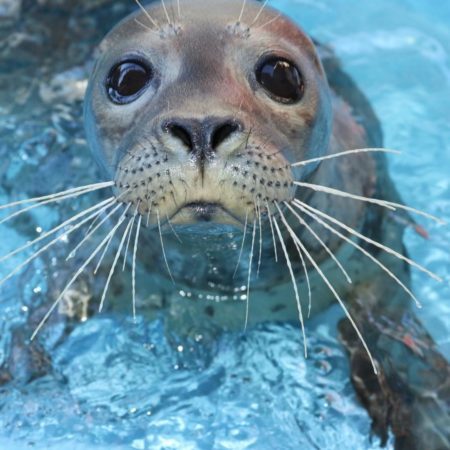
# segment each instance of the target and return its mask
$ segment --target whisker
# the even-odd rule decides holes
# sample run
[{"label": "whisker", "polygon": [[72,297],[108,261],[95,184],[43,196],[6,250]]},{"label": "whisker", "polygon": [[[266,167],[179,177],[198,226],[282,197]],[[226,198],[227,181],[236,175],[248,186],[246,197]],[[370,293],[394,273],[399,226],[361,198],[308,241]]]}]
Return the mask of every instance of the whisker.
[{"label": "whisker", "polygon": [[294,199],[294,204],[298,204],[314,212],[320,216],[326,218],[326,219],[344,229],[353,235],[367,242],[400,259],[415,267],[437,281],[442,282],[441,278],[421,265],[407,257],[386,246],[363,235],[354,229],[346,225],[342,222],[327,214],[305,203],[301,202],[297,199]]},{"label": "whisker", "polygon": [[93,188],[85,189],[81,191],[72,193],[43,201],[26,207],[0,220],[0,225],[26,212],[51,203],[57,202],[62,200],[66,200],[70,198],[77,197],[84,194],[102,189],[111,185],[109,185],[102,188]]},{"label": "whisker", "polygon": [[370,198],[348,193],[332,188],[327,187],[310,183],[294,181],[295,185],[308,188],[318,192],[322,192],[343,197],[375,204],[385,207],[390,210],[395,211],[395,206],[389,205],[387,201],[383,200]]},{"label": "whisker", "polygon": [[[337,265],[344,275],[348,283],[352,283],[351,279],[347,272],[329,248],[307,223],[292,208],[287,202],[283,202],[287,207],[294,215],[300,222],[319,242],[325,250]],[[301,259],[301,261],[305,275],[308,291],[308,318],[310,317],[311,311],[311,301],[312,299],[310,282],[306,264],[304,260],[303,253],[300,248],[295,241],[294,241]]]},{"label": "whisker", "polygon": [[165,1],[163,0],[161,0],[161,3],[167,20],[169,25],[171,25],[171,22],[170,17],[167,10],[165,3]]},{"label": "whisker", "polygon": [[312,294],[309,276],[305,260],[301,249],[295,241],[294,240],[294,244],[301,260],[301,262],[307,285],[308,297],[308,312],[307,317],[309,318],[311,313],[312,305]]},{"label": "whisker", "polygon": [[[101,265],[106,254],[113,239],[114,235],[114,234],[110,236],[109,240],[108,240],[99,260],[93,273],[96,275]],[[131,204],[128,204],[127,206],[118,220],[118,223],[122,223],[125,218],[126,215],[129,208],[130,208]]]},{"label": "whisker", "polygon": [[244,12],[246,4],[246,1],[248,0],[243,0],[242,6],[239,17],[238,18],[237,23],[240,23],[242,19]]},{"label": "whisker", "polygon": [[113,237],[111,236],[107,242],[105,247],[95,268],[93,274],[96,275],[100,267],[107,252],[112,241]]},{"label": "whisker", "polygon": [[178,17],[181,21],[182,17],[181,12],[180,0],[177,0],[177,9]]},{"label": "whisker", "polygon": [[[85,236],[87,235],[98,222],[100,219],[101,221],[102,215],[100,214],[95,217],[95,218],[91,223],[85,232]],[[114,204],[114,202],[111,203]]]},{"label": "whisker", "polygon": [[313,163],[344,156],[353,154],[364,153],[369,153],[374,152],[396,154],[401,154],[401,152],[396,150],[387,149],[381,148],[364,148],[360,149],[347,150],[333,154],[301,161],[291,164],[291,167],[302,166]]},{"label": "whisker", "polygon": [[245,322],[244,327],[244,331],[247,329],[249,313],[250,291],[250,283],[252,270],[253,258],[254,247],[256,232],[256,218],[255,216],[253,223],[252,239],[251,248],[249,259],[248,275],[247,284],[246,307]]},{"label": "whisker", "polygon": [[157,220],[159,233],[163,256],[167,270],[171,279],[173,284],[175,284],[175,282],[170,269],[167,258],[165,250],[164,243],[162,235],[160,219],[159,213],[158,209],[156,213],[157,215]]},{"label": "whisker", "polygon": [[[102,217],[101,214],[95,218],[86,231],[85,236],[87,236],[90,232],[92,229]],[[129,189],[127,189],[117,196],[115,198],[116,201],[119,205],[119,200],[124,196],[131,190]],[[72,253],[77,250],[75,248],[71,253]],[[69,257],[66,259],[70,259],[70,255],[69,253]],[[117,208],[114,209],[117,210]]]},{"label": "whisker", "polygon": [[151,34],[159,35],[159,33],[155,31],[151,28],[148,26],[144,24],[139,20],[136,18],[134,18],[135,23],[142,27],[147,31],[153,33]]},{"label": "whisker", "polygon": [[419,301],[409,288],[391,271],[382,263],[375,257],[362,247],[352,240],[338,231],[327,223],[320,219],[317,215],[305,208],[299,204],[294,205],[315,220],[331,232],[350,244],[364,254],[376,264],[392,278],[398,285],[402,287],[405,292],[413,299],[417,307],[420,308],[422,307]]},{"label": "whisker", "polygon": [[25,204],[39,202],[47,200],[50,200],[65,196],[76,192],[83,191],[91,192],[91,190],[89,189],[98,190],[113,186],[116,183],[112,182],[103,182],[99,183],[87,185],[70,189],[53,194],[18,201],[4,205],[0,205],[0,210],[6,209]]},{"label": "whisker", "polygon": [[[58,236],[45,245],[35,252],[28,258],[23,262],[17,266],[4,277],[0,281],[0,286],[3,284],[23,268],[35,259],[41,254],[61,240],[61,236]],[[94,217],[96,213],[94,213],[89,216],[78,223],[65,233],[66,235],[71,234]]]},{"label": "whisker", "polygon": [[274,226],[276,230],[283,252],[285,257],[287,266],[289,271],[296,300],[303,338],[304,350],[305,358],[307,358],[307,343],[304,322],[303,314],[298,289],[293,270],[291,262],[279,226],[275,216],[274,215],[273,220]]},{"label": "whisker", "polygon": [[318,235],[296,211],[286,202],[283,203],[287,206],[292,213],[300,222],[314,237],[321,245],[328,254],[333,260],[341,271],[345,277],[348,283],[351,284],[352,282],[351,278],[348,273],[339,261],[334,254]]},{"label": "whisker", "polygon": [[258,12],[254,19],[249,26],[250,27],[252,27],[258,20],[263,11],[267,4],[269,0],[265,0]]},{"label": "whisker", "polygon": [[257,271],[257,279],[259,276],[261,263],[262,257],[262,228],[261,211],[260,207],[259,202],[259,200],[257,205],[255,205],[258,217],[259,227],[259,253]]},{"label": "whisker", "polygon": [[282,13],[280,13],[262,25],[255,27],[255,29],[261,29],[265,27],[274,22],[282,16]]},{"label": "whisker", "polygon": [[270,211],[269,205],[266,199],[266,205],[268,213],[269,222],[273,240],[273,244],[274,250],[275,261],[278,262],[278,258],[276,241],[275,236],[272,219],[272,215]]},{"label": "whisker", "polygon": [[123,220],[118,223],[108,234],[87,259],[78,270],[72,278],[66,285],[64,289],[58,297],[54,302],[38,325],[32,334],[30,340],[33,341],[50,316],[69,289],[72,285],[78,278],[82,274],[85,269],[105,244],[115,233],[123,221],[125,216],[122,216]]},{"label": "whisker", "polygon": [[[84,237],[68,255],[66,259],[66,261],[73,258],[76,254],[79,249],[97,230],[116,212],[119,208],[124,206],[120,203],[107,214],[107,215],[103,217],[99,223],[87,233]],[[101,216],[96,216],[99,217]]]},{"label": "whisker", "polygon": [[315,261],[300,240],[295,234],[292,229],[287,222],[282,213],[281,214],[281,218],[288,231],[290,230],[291,237],[296,241],[310,262],[314,267],[322,279],[336,298],[340,305],[353,327],[367,353],[373,367],[375,374],[378,374],[378,370],[372,355],[365,340],[364,340],[363,336],[340,296],[336,291],[333,286]]},{"label": "whisker", "polygon": [[159,26],[156,20],[155,21],[145,8],[140,2],[139,0],[135,0],[136,3],[145,15],[150,21],[152,25],[154,25],[158,30],[159,28]]},{"label": "whisker", "polygon": [[[103,217],[99,214],[91,223],[86,231],[85,236],[87,240],[87,236],[95,225],[96,225],[98,220],[99,220]],[[119,200],[128,193],[131,189],[126,189],[128,190],[124,191],[119,195],[116,198],[117,203],[119,203]],[[70,259],[70,254],[74,254],[74,252],[78,249],[74,249],[69,255],[68,259]],[[118,209],[116,208],[113,210],[115,211]],[[110,218],[110,215],[106,216]],[[104,223],[104,220],[101,222]]]},{"label": "whisker", "polygon": [[131,233],[131,228],[134,222],[135,215],[130,220],[124,232],[117,251],[112,265],[105,285],[101,299],[99,308],[99,312],[103,311],[104,304],[106,297],[107,292],[116,266],[120,256],[124,243],[129,232]]},{"label": "whisker", "polygon": [[298,253],[300,257],[305,277],[307,285],[308,297],[308,312],[307,317],[309,318],[311,314],[312,306],[312,294],[310,281],[308,272],[305,260],[303,254],[303,253],[298,245],[294,242],[295,245]]},{"label": "whisker", "polygon": [[168,216],[166,216],[167,221],[172,232],[179,242],[182,243],[182,241],[178,234],[175,230]]},{"label": "whisker", "polygon": [[94,214],[89,215],[88,221],[94,217],[96,217],[104,211],[111,207],[114,203],[115,199],[114,197],[110,197],[110,198],[95,205],[77,214],[71,218],[65,221],[61,224],[57,226],[46,232],[37,238],[1,257],[0,262],[2,262],[14,256],[24,250],[36,244],[42,240],[56,233],[70,224],[85,216],[94,211]]},{"label": "whisker", "polygon": [[236,274],[240,264],[243,252],[244,245],[246,237],[246,234],[248,222],[248,211],[247,209],[246,215],[243,233],[243,236],[240,249],[238,260],[233,274],[233,278],[235,278]]},{"label": "whisker", "polygon": [[136,257],[139,237],[140,233],[142,218],[142,216],[139,216],[136,232],[133,254],[132,265],[132,299],[133,315],[133,319],[136,323]]},{"label": "whisker", "polygon": [[342,197],[349,198],[374,204],[385,207],[386,208],[392,210],[400,209],[418,214],[419,215],[426,217],[442,225],[447,223],[443,220],[430,214],[405,205],[393,202],[377,199],[356,195],[336,189],[320,185],[309,183],[303,182],[299,182],[295,181],[294,184],[298,186],[305,187],[311,189],[315,191],[322,192]]},{"label": "whisker", "polygon": [[151,209],[151,205],[150,208],[148,210],[146,222],[146,225],[148,228],[150,220]]},{"label": "whisker", "polygon": [[132,233],[133,228],[136,218],[138,210],[138,206],[137,206],[134,214],[131,220],[131,226],[129,230],[127,242],[124,253],[123,258],[123,263],[122,272],[126,271],[125,270],[128,252],[130,244]]}]

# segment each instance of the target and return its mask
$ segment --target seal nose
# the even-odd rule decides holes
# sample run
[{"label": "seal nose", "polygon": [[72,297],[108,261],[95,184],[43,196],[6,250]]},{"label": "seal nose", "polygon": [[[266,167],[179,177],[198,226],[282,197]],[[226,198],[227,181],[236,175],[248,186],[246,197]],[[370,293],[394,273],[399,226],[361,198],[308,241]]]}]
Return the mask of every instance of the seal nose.
[{"label": "seal nose", "polygon": [[241,125],[232,119],[216,118],[208,118],[204,120],[190,119],[174,119],[163,124],[163,130],[168,133],[173,137],[181,141],[187,148],[189,152],[196,153],[208,153],[215,152],[221,144],[241,129]]}]

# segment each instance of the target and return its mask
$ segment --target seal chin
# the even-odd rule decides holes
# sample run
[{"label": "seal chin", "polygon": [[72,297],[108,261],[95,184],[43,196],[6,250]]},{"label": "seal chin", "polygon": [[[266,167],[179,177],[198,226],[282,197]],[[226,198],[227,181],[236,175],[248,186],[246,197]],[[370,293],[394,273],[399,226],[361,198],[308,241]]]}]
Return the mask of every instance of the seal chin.
[{"label": "seal chin", "polygon": [[243,224],[241,220],[224,206],[224,205],[214,202],[197,201],[187,203],[180,207],[169,219],[171,224],[178,226],[200,224],[207,225],[209,224],[213,226],[218,225],[226,225],[234,227],[242,228]]}]

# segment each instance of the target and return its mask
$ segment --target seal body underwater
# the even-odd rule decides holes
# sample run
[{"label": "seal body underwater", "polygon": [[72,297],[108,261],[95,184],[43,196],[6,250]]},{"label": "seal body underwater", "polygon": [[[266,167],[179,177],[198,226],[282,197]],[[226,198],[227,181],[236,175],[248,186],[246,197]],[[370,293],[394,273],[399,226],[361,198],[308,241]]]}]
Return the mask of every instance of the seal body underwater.
[{"label": "seal body underwater", "polygon": [[180,2],[155,3],[122,20],[102,42],[86,95],[85,106],[86,131],[93,154],[108,180],[112,180],[121,218],[108,241],[122,225],[126,226],[118,248],[126,247],[135,226],[139,258],[149,271],[174,280],[180,288],[220,298],[217,302],[180,298],[167,305],[167,314],[175,330],[185,334],[206,326],[216,329],[237,329],[266,321],[304,321],[306,313],[316,314],[338,300],[347,312],[339,325],[340,337],[349,354],[352,380],[359,397],[373,420],[373,430],[385,445],[389,429],[395,434],[397,449],[449,449],[450,367],[415,316],[409,288],[409,265],[419,266],[409,259],[402,244],[403,221],[412,222],[389,176],[383,152],[350,150],[382,148],[382,130],[370,105],[329,48],[311,40],[296,24],[269,7],[252,0],[222,0],[207,10],[202,0]]}]

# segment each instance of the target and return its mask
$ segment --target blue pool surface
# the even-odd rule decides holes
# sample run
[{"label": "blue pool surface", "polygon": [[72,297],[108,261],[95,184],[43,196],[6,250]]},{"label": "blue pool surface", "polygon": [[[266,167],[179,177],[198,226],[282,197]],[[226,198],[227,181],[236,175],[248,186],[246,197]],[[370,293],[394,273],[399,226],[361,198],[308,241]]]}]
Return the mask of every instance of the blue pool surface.
[{"label": "blue pool surface", "polygon": [[[98,314],[76,326],[69,336],[59,341],[58,325],[41,337],[55,369],[44,377],[0,385],[0,449],[138,449],[261,449],[375,449],[380,447],[377,438],[370,439],[370,420],[358,403],[349,380],[348,362],[335,332],[339,309],[333,309],[307,322],[311,357],[303,359],[299,328],[292,325],[264,325],[243,333],[226,334],[206,348],[199,342],[173,346],[165,333],[163,318],[150,322],[139,315],[135,324],[130,314]],[[333,46],[344,66],[369,98],[382,124],[386,147],[401,150],[403,155],[389,156],[391,173],[406,203],[450,221],[450,2],[415,0],[270,0],[270,4],[288,14],[317,39]],[[61,11],[49,16],[55,28],[67,22],[67,32],[80,37],[69,50],[53,60],[46,55],[51,48],[47,33],[28,10],[29,1],[0,3],[0,203],[95,181],[96,173],[85,142],[81,121],[81,94],[91,62],[88,49],[119,17],[135,8],[132,1],[78,2],[89,6],[64,23]],[[424,306],[418,313],[446,356],[450,358],[450,228],[419,219],[430,235],[428,242],[408,229],[404,240],[411,256],[441,276],[445,281],[440,284],[413,270],[413,287]],[[31,310],[53,292],[56,278],[67,277],[64,245],[46,255],[0,289],[0,366],[11,350],[11,331],[25,321]],[[34,210],[29,221],[0,226],[0,256],[44,230],[90,203],[84,199],[74,203]],[[42,79],[69,86],[69,91],[46,90]],[[0,274],[5,274],[21,261],[15,258],[0,265]]]}]

